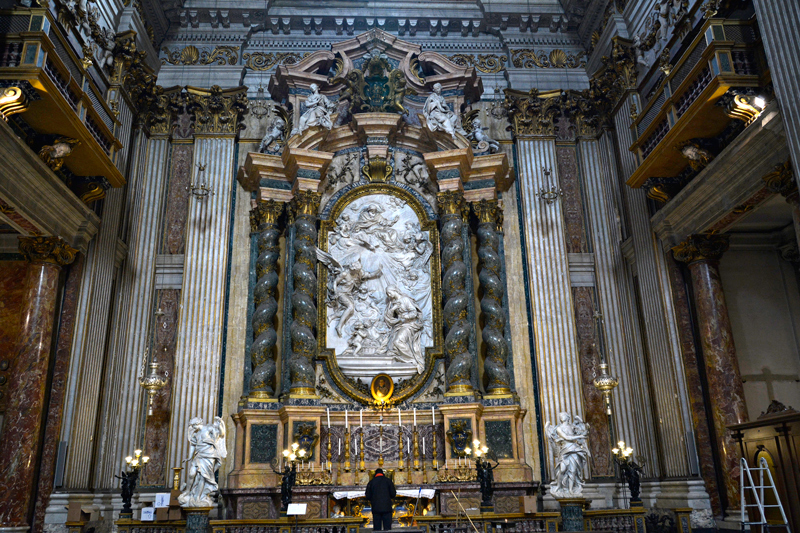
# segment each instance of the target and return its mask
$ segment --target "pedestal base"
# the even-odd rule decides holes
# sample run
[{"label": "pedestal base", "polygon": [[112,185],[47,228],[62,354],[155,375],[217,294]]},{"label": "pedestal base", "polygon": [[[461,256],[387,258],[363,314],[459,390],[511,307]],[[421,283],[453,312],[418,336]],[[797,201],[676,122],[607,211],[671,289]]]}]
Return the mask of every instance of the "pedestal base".
[{"label": "pedestal base", "polygon": [[481,502],[480,509],[481,514],[492,513],[494,513],[494,504],[491,502]]},{"label": "pedestal base", "polygon": [[186,533],[210,533],[209,513],[213,507],[186,507],[182,509],[186,512]]},{"label": "pedestal base", "polygon": [[589,502],[585,499],[581,498],[570,498],[568,499],[558,499],[561,509],[562,526],[560,531],[584,531],[584,519],[583,512]]}]

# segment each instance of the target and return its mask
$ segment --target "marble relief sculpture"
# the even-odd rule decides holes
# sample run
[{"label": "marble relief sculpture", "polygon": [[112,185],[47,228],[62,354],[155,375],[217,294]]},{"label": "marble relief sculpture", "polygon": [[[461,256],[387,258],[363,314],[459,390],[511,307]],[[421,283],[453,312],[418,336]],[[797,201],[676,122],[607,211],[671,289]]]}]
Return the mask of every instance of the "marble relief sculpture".
[{"label": "marble relief sculpture", "polygon": [[433,91],[424,104],[423,112],[429,131],[444,131],[450,135],[455,142],[455,132],[467,137],[467,133],[462,126],[459,115],[452,111],[445,100],[441,95],[442,87],[440,83],[435,83],[433,87]]},{"label": "marble relief sculpture", "polygon": [[205,425],[201,418],[194,418],[190,420],[188,431],[188,439],[190,443],[190,456],[187,460],[187,480],[178,499],[181,507],[209,507],[215,505],[215,498],[218,492],[218,485],[215,479],[215,473],[220,468],[221,462],[227,455],[225,440],[226,433],[224,421],[219,417],[215,417],[211,424]]},{"label": "marble relief sculpture", "polygon": [[321,126],[329,130],[333,127],[333,124],[331,115],[337,107],[327,97],[319,93],[319,88],[317,84],[310,84],[311,95],[304,102],[306,110],[301,116],[299,120],[296,128],[292,130],[291,135],[300,134],[310,127],[317,126]]},{"label": "marble relief sculpture", "polygon": [[554,426],[547,422],[545,426],[545,432],[556,459],[556,465],[550,492],[557,498],[572,498],[579,497],[582,493],[584,482],[584,474],[590,452],[587,443],[589,428],[578,415],[571,417],[568,413],[562,412],[559,416],[559,424]]},{"label": "marble relief sculpture", "polygon": [[267,126],[265,135],[262,140],[259,149],[259,153],[277,153],[280,143],[284,138],[287,125],[287,122],[280,112],[276,108],[275,113]]},{"label": "marble relief sculpture", "polygon": [[328,234],[329,252],[317,249],[317,256],[328,270],[326,308],[327,324],[327,347],[336,351],[339,367],[349,377],[369,379],[380,372],[389,372],[395,377],[409,377],[424,371],[425,348],[433,345],[432,306],[430,264],[433,247],[427,231],[422,231],[416,213],[405,201],[387,194],[373,194],[356,199],[337,217],[335,228]]},{"label": "marble relief sculpture", "polygon": [[489,137],[485,132],[488,128],[482,126],[482,122],[479,118],[475,118],[472,122],[472,129],[467,136],[467,138],[474,142],[477,146],[478,151],[484,151],[488,150],[491,153],[495,153],[499,150],[500,146],[499,142]]}]

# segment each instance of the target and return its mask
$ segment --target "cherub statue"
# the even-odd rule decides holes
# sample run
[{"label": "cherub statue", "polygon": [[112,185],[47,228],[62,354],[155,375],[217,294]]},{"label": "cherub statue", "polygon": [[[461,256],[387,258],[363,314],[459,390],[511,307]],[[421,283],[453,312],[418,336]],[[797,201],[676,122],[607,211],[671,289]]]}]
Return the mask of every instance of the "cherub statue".
[{"label": "cherub statue", "polygon": [[79,140],[67,137],[60,137],[55,140],[52,145],[46,145],[41,148],[39,152],[40,157],[53,171],[57,171],[61,169],[65,158],[71,155],[74,149],[81,144]]},{"label": "cherub statue", "polygon": [[485,132],[488,128],[482,126],[480,118],[475,118],[472,122],[472,129],[466,137],[477,144],[478,151],[483,151],[487,150],[491,153],[495,153],[499,150],[500,146],[499,142],[489,137]]},{"label": "cherub statue", "polygon": [[182,488],[182,492],[178,498],[181,507],[209,507],[215,505],[214,498],[218,493],[218,485],[215,479],[215,473],[220,468],[221,460],[227,456],[225,440],[226,431],[224,421],[219,417],[215,417],[211,424],[205,425],[202,418],[192,418],[189,423],[188,439],[190,443],[190,458],[184,461],[188,463],[187,476],[187,481]]},{"label": "cherub statue", "polygon": [[278,108],[274,108],[275,113],[267,126],[266,132],[259,148],[259,153],[276,153],[278,150],[278,146],[270,147],[273,143],[277,144],[284,139],[284,135],[286,130],[287,122],[285,118]]},{"label": "cherub statue", "polygon": [[331,114],[337,107],[325,96],[319,93],[319,88],[317,84],[310,84],[311,95],[305,100],[306,111],[301,115],[297,127],[290,132],[293,135],[302,133],[311,126],[321,126],[329,130],[333,127]]},{"label": "cherub statue", "polygon": [[111,67],[113,64],[114,57],[113,53],[116,46],[116,34],[113,30],[101,27],[96,39],[100,52],[98,67]]}]

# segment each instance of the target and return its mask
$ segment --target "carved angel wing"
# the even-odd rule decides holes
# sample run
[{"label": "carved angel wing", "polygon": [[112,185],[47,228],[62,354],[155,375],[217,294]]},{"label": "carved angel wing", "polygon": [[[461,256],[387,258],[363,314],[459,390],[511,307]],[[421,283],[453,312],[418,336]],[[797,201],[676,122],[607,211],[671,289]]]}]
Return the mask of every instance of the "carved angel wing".
[{"label": "carved angel wing", "polygon": [[468,111],[462,115],[461,119],[463,128],[470,134],[473,130],[473,119],[478,118],[479,108],[474,110]]},{"label": "carved angel wing", "polygon": [[[290,131],[292,131],[293,127],[292,113],[289,112],[281,106],[277,105],[274,108],[275,113],[283,120],[285,125],[284,134],[284,138],[287,138]],[[278,142],[282,143],[283,141],[279,139]]]},{"label": "carved angel wing", "polygon": [[317,259],[325,265],[328,270],[335,274],[342,269],[342,266],[333,256],[317,247],[316,252]]}]

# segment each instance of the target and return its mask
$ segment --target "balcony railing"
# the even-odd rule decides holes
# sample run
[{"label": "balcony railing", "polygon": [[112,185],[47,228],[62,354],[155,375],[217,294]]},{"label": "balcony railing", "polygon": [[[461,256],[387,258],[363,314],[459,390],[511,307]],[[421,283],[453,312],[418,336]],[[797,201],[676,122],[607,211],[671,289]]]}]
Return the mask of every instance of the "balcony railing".
[{"label": "balcony railing", "polygon": [[752,21],[709,19],[677,63],[649,94],[649,98],[639,116],[632,125],[635,140],[629,149],[637,154],[639,166],[628,181],[629,186],[640,188],[648,178],[678,176],[689,164],[675,146],[690,139],[715,137],[721,134],[732,119],[715,103],[731,88],[757,89],[766,83],[757,66],[756,57],[759,39]]},{"label": "balcony railing", "polygon": [[116,166],[117,160],[122,144],[115,134],[121,124],[105,102],[102,94],[83,66],[66,38],[55,23],[52,14],[45,8],[17,8],[13,10],[0,10],[0,32],[5,31],[0,40],[0,79],[4,85],[25,80],[39,93],[41,99],[31,103],[27,111],[19,117],[38,133],[71,137],[82,141],[64,164],[77,176],[104,176],[112,186],[123,186],[124,178]]}]

